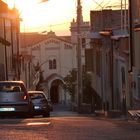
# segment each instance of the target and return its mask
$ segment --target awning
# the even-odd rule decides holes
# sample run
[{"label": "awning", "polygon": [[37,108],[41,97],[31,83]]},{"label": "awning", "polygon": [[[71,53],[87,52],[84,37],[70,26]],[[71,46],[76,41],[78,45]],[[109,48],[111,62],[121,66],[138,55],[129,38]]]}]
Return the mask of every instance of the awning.
[{"label": "awning", "polygon": [[119,40],[121,38],[125,38],[129,37],[129,34],[124,34],[126,35],[115,35],[111,36],[111,39],[115,40]]},{"label": "awning", "polygon": [[136,24],[134,27],[134,31],[140,31],[140,24]]},{"label": "awning", "polygon": [[127,30],[117,30],[113,31],[113,36],[112,34],[111,39],[115,40],[119,40],[121,38],[125,38],[129,37],[129,34]]},{"label": "awning", "polygon": [[1,37],[0,38],[0,43],[5,44],[3,45],[10,46],[11,44],[11,43],[5,39]]}]

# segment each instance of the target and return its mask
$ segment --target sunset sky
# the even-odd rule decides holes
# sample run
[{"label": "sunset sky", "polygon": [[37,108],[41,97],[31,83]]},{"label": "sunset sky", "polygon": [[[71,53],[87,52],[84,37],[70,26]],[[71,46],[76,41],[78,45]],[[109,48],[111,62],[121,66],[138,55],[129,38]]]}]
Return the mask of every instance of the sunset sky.
[{"label": "sunset sky", "polygon": [[[41,0],[2,0],[9,4],[8,5],[11,9],[14,5],[19,9],[20,15],[20,16],[23,20],[21,23],[21,32],[39,32],[48,31],[52,30],[52,31],[56,32],[57,35],[69,35],[70,33],[69,31],[70,23],[74,17],[75,18],[76,18],[76,14],[77,0],[49,0],[48,2],[40,3]],[[121,0],[81,0],[84,21],[89,21],[90,11],[91,10],[96,10],[105,9],[107,5],[108,6],[120,5],[121,4]],[[123,0],[123,4],[124,2],[126,0]]]}]

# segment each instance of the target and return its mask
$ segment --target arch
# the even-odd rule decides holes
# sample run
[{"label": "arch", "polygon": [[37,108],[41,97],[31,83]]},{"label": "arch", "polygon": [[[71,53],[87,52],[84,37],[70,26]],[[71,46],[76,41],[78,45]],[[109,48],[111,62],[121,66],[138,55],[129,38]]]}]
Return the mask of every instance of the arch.
[{"label": "arch", "polygon": [[63,85],[64,83],[63,77],[57,74],[58,73],[54,73],[52,74],[46,78],[46,80],[49,86],[54,80],[56,80],[57,79],[61,81],[62,81]]},{"label": "arch", "polygon": [[49,77],[48,76],[46,80],[48,89],[48,98],[50,98],[53,104],[54,103],[59,103],[60,99],[59,101],[61,95],[60,94],[59,88],[60,88],[63,83],[64,85],[64,82],[63,77],[55,73],[53,75],[52,73]]}]

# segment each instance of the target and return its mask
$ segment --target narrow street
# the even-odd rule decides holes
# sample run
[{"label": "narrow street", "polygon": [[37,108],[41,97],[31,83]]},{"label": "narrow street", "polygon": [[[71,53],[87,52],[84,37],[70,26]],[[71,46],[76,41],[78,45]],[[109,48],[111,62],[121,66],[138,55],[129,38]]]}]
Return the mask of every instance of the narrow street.
[{"label": "narrow street", "polygon": [[131,139],[139,140],[140,138],[140,124],[135,122],[125,121],[127,120],[115,119],[104,118],[88,115],[84,115],[69,111],[68,108],[66,108],[62,106],[55,106],[50,118],[43,118],[40,116],[35,117],[35,118],[22,119],[16,118],[6,118],[0,119],[0,132],[1,140],[13,140],[11,139],[18,140],[133,140]]}]

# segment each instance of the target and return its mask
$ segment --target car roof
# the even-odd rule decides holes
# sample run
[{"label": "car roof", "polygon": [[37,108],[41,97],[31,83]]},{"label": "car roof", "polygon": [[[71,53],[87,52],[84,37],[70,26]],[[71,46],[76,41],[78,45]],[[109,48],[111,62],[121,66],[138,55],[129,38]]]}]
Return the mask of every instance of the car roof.
[{"label": "car roof", "polygon": [[11,81],[13,80],[9,81],[10,80],[6,81],[0,81],[0,83],[25,83],[22,81]]},{"label": "car roof", "polygon": [[28,91],[29,94],[33,94],[38,93],[44,94],[44,92],[42,91]]}]

